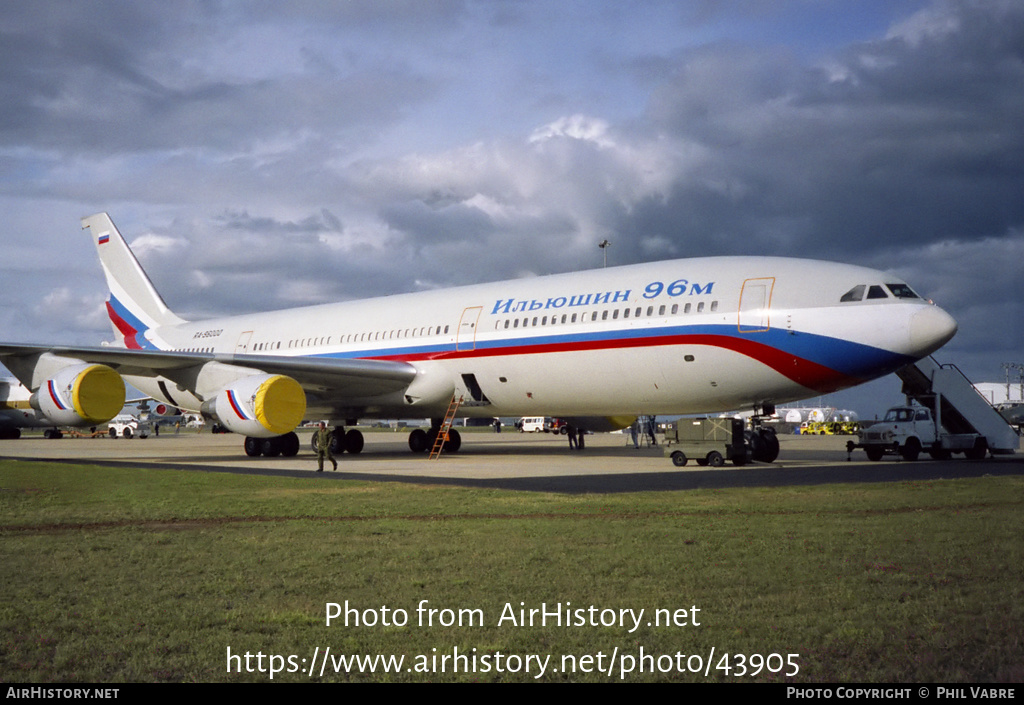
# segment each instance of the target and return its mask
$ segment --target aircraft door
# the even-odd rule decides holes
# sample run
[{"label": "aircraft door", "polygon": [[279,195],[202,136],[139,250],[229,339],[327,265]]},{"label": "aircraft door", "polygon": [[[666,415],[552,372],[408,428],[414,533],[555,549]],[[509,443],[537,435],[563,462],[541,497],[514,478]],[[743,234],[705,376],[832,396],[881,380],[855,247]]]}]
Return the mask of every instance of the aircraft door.
[{"label": "aircraft door", "polygon": [[475,339],[479,318],[482,311],[482,307],[478,306],[465,308],[462,314],[457,332],[456,343],[456,351],[465,350],[475,350]]},{"label": "aircraft door", "polygon": [[235,354],[243,354],[248,352],[248,346],[254,331],[245,331],[241,333],[236,345]]},{"label": "aircraft door", "polygon": [[770,310],[772,293],[775,281],[775,277],[749,279],[745,280],[742,287],[740,298],[738,316],[738,329],[740,333],[766,332],[770,327]]}]

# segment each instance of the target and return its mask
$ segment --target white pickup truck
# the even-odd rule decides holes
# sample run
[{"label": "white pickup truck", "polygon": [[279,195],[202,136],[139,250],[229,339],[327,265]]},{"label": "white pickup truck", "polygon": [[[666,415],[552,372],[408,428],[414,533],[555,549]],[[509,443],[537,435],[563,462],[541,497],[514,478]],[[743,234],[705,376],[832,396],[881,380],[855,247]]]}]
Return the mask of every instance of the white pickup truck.
[{"label": "white pickup truck", "polygon": [[963,453],[969,459],[983,459],[988,449],[986,438],[977,433],[957,434],[945,433],[935,422],[931,410],[918,406],[899,406],[888,410],[883,420],[859,432],[860,443],[847,442],[848,453],[857,448],[863,448],[869,460],[878,461],[886,454],[897,454],[907,461],[917,460],[921,452],[925,451],[935,459],[948,459],[952,453]]}]

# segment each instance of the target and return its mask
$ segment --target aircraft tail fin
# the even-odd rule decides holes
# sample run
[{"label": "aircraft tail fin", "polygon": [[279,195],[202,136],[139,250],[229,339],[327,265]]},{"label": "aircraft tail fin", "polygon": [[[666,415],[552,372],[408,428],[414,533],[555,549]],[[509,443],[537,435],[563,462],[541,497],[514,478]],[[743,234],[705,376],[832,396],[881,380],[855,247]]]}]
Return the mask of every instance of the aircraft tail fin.
[{"label": "aircraft tail fin", "polygon": [[148,329],[185,322],[169,309],[110,218],[105,211],[82,219],[82,229],[90,229],[109,289],[106,308],[115,336],[129,348],[142,348],[153,347],[144,334]]}]

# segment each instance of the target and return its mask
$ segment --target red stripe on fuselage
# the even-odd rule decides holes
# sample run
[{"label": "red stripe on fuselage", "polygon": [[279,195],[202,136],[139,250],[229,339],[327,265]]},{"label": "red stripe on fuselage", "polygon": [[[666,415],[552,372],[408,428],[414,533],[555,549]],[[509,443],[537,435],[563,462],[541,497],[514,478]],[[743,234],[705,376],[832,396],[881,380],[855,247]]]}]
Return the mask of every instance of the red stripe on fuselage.
[{"label": "red stripe on fuselage", "polygon": [[821,393],[826,393],[857,384],[863,381],[828,367],[747,338],[704,334],[572,341],[524,346],[513,346],[456,351],[452,350],[404,355],[373,356],[367,359],[375,359],[413,362],[419,360],[448,360],[487,357],[557,353],[684,345],[698,345],[726,349],[748,357],[769,367],[800,385]]}]

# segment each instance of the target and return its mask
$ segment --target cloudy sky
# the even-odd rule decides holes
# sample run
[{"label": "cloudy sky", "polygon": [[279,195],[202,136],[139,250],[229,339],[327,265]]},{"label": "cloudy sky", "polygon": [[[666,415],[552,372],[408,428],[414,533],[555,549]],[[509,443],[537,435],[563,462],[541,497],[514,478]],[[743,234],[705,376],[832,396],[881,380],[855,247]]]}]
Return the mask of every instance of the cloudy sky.
[{"label": "cloudy sky", "polygon": [[[762,254],[837,260],[895,271],[958,318],[961,333],[939,354],[978,381],[1003,379],[1002,362],[1024,362],[1024,10],[1019,0],[692,0],[496,0],[92,2],[46,0],[0,4],[0,203],[5,227],[0,232],[0,340],[93,344],[110,336],[101,306],[106,293],[94,252],[78,225],[81,216],[108,210],[176,313],[192,318],[591,268],[601,264],[598,242],[609,238],[611,264],[705,255]],[[864,414],[900,398],[892,377],[846,398]]]}]

